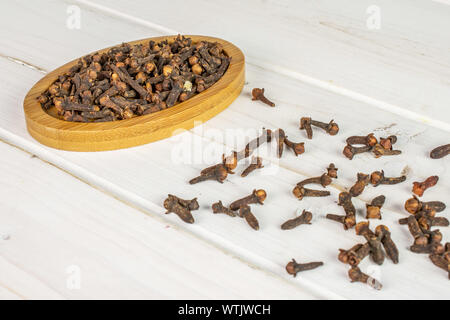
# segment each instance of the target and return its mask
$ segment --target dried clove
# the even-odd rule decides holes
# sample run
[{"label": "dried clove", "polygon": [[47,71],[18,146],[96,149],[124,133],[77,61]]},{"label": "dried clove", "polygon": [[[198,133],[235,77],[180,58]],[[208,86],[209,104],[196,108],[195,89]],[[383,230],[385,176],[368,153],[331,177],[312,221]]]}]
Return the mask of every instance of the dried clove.
[{"label": "dried clove", "polygon": [[338,170],[339,169],[335,167],[334,163],[330,163],[329,167],[327,169],[327,173],[329,177],[334,178],[338,178],[337,172]]},{"label": "dried clove", "polygon": [[217,203],[212,204],[212,210],[214,214],[218,214],[221,213],[234,217],[236,216],[236,213],[232,210],[226,207],[222,204],[222,201],[218,201]]},{"label": "dried clove", "polygon": [[258,203],[262,205],[264,201],[266,198],[266,193],[263,189],[255,190],[257,189],[253,190],[252,194],[248,196],[241,199],[235,201],[229,206],[231,210],[237,210],[241,208],[241,207],[249,204]]},{"label": "dried clove", "polygon": [[308,211],[304,210],[303,210],[302,214],[299,216],[293,219],[291,219],[287,221],[281,225],[281,229],[285,230],[289,230],[303,224],[311,224],[312,217],[312,213]]},{"label": "dried clove", "polygon": [[198,177],[194,178],[189,181],[190,184],[195,184],[203,181],[210,180],[215,180],[221,183],[225,180],[228,174],[227,168],[222,164],[218,164],[211,167],[204,169]]},{"label": "dried clove", "polygon": [[284,139],[284,144],[285,142],[286,146],[290,148],[295,154],[297,157],[299,154],[303,154],[305,152],[304,143],[295,143],[289,140],[287,136]]},{"label": "dried clove", "polygon": [[392,146],[397,142],[397,138],[395,135],[391,135],[386,138],[380,138],[380,142],[379,143],[384,149],[388,150],[392,150]]},{"label": "dried clove", "polygon": [[377,144],[373,147],[372,151],[374,154],[376,158],[378,158],[382,156],[389,156],[402,154],[400,150],[396,150],[386,149],[380,144]]},{"label": "dried clove", "polygon": [[361,145],[365,145],[371,147],[375,146],[378,142],[373,133],[371,133],[366,136],[352,136],[346,139],[346,143],[349,145],[356,145],[360,144]]},{"label": "dried clove", "polygon": [[370,246],[371,250],[370,255],[373,261],[380,265],[384,263],[385,257],[382,247],[381,238],[371,231],[369,227],[369,222],[363,221],[365,222],[360,222],[355,226],[355,230],[357,235],[362,235],[366,239]]},{"label": "dried clove", "polygon": [[307,117],[302,117],[300,120],[300,130],[305,130],[307,133],[307,137],[308,139],[312,139],[313,134],[311,124],[311,118]]},{"label": "dried clove", "polygon": [[296,186],[295,188],[294,186],[293,192],[294,196],[299,200],[301,200],[305,197],[323,197],[331,195],[329,191],[314,190],[302,187],[303,186]]},{"label": "dried clove", "polygon": [[372,200],[370,204],[366,204],[366,219],[381,219],[381,208],[384,204],[385,200],[385,195],[381,195],[376,197]]},{"label": "dried clove", "polygon": [[410,246],[410,250],[415,253],[420,254],[439,254],[439,255],[444,253],[444,247],[442,244],[438,243],[431,243],[424,245],[420,245],[414,244]]},{"label": "dried clove", "polygon": [[430,153],[430,157],[433,159],[439,159],[444,157],[450,154],[450,144],[448,144],[436,148],[431,151]]},{"label": "dried clove", "polygon": [[339,132],[339,128],[338,124],[333,121],[335,120],[332,120],[328,123],[321,122],[319,121],[313,120],[309,117],[302,117],[300,121],[300,129],[302,130],[306,130],[308,139],[312,139],[313,134],[311,126],[315,126],[325,130],[329,135],[335,135]]},{"label": "dried clove", "polygon": [[349,144],[347,144],[344,148],[343,153],[348,159],[352,160],[354,156],[354,155],[370,151],[371,149],[372,151],[372,147],[370,146],[355,147]]},{"label": "dried clove", "polygon": [[274,133],[277,144],[277,152],[278,158],[281,158],[283,152],[284,146],[284,142],[286,137],[285,134],[284,130],[280,129],[279,129],[274,132]]},{"label": "dried clove", "polygon": [[323,186],[324,188],[332,183],[332,180],[330,176],[326,173],[324,173],[324,174],[318,177],[308,178],[298,183],[297,182],[297,186],[302,187],[308,184],[319,184]]},{"label": "dried clove", "polygon": [[406,180],[406,176],[394,177],[385,177],[384,174],[384,170],[380,170],[382,171],[376,171],[372,172],[370,176],[370,180],[371,184],[375,187],[380,185],[381,184],[392,185],[400,183],[405,181]]},{"label": "dried clove", "polygon": [[370,245],[367,243],[363,244],[358,244],[353,247],[349,250],[339,249],[339,253],[338,257],[339,261],[343,262],[344,263],[349,264],[352,266],[356,266],[366,257],[370,254]]},{"label": "dried clove", "polygon": [[450,261],[447,260],[443,255],[437,254],[430,254],[429,257],[433,264],[447,272],[448,272],[448,277],[450,280]]},{"label": "dried clove", "polygon": [[426,190],[431,187],[437,184],[439,177],[437,176],[429,176],[425,181],[421,182],[413,182],[413,190],[412,188],[413,193],[420,197],[421,196],[422,196],[425,191]]},{"label": "dried clove", "polygon": [[253,157],[252,159],[252,163],[243,171],[241,175],[242,177],[246,177],[248,174],[257,169],[263,168],[262,162],[262,158],[260,157]]},{"label": "dried clove", "polygon": [[[171,41],[164,40],[157,43],[151,42],[143,44],[132,45],[127,43],[114,47],[102,53],[96,53],[82,57],[69,71],[58,77],[38,99],[43,109],[48,112],[57,115],[60,120],[82,122],[103,122],[127,119],[156,112],[184,101],[210,87],[222,77],[230,64],[230,60],[218,43],[204,41],[193,44],[191,39],[180,35]],[[56,112],[52,112],[53,106]]]},{"label": "dried clove", "polygon": [[313,262],[302,264],[297,263],[295,259],[291,259],[293,260],[286,265],[286,269],[287,273],[296,277],[297,273],[318,268],[318,267],[323,266],[324,262]]},{"label": "dried clove", "polygon": [[264,94],[265,89],[263,87],[262,89],[258,88],[254,88],[252,91],[252,100],[259,100],[264,103],[272,107],[275,107],[275,104],[265,97]]},{"label": "dried clove", "polygon": [[169,196],[164,202],[164,207],[167,211],[166,214],[168,214],[172,212],[176,214],[185,222],[190,224],[194,223],[194,219],[188,207],[186,207],[180,204],[176,198],[172,197]]},{"label": "dried clove", "polygon": [[388,258],[392,260],[395,265],[399,262],[399,252],[396,246],[391,237],[391,234],[387,226],[382,225],[378,225],[375,230],[375,233],[379,239],[381,239],[384,249]]},{"label": "dried clove", "polygon": [[382,288],[382,284],[374,278],[373,278],[366,274],[361,271],[358,266],[352,266],[348,273],[349,277],[351,280],[351,282],[360,282],[364,283],[377,290],[379,290]]},{"label": "dried clove", "polygon": [[339,132],[339,128],[338,124],[333,121],[335,120],[332,120],[328,123],[321,122],[319,121],[311,120],[311,125],[314,126],[318,127],[324,130],[330,135],[335,135]]},{"label": "dried clove", "polygon": [[428,244],[428,237],[426,237],[419,225],[418,222],[414,216],[410,216],[408,219],[408,228],[410,232],[414,239],[414,245],[420,246],[424,246]]},{"label": "dried clove", "polygon": [[443,202],[437,201],[423,202],[419,200],[416,196],[412,196],[414,197],[409,199],[405,202],[405,210],[412,214],[415,214],[421,211],[425,212],[433,217],[436,212],[440,212],[444,210],[445,210],[446,206]]},{"label": "dried clove", "polygon": [[333,221],[343,224],[345,230],[351,229],[352,227],[356,225],[356,218],[357,217],[353,216],[330,214],[330,213],[326,215],[326,218]]},{"label": "dried clove", "polygon": [[259,230],[259,225],[258,221],[251,211],[249,206],[248,205],[244,205],[239,208],[239,212],[238,214],[240,217],[245,219],[249,225],[251,227],[255,230]]},{"label": "dried clove", "polygon": [[199,204],[196,197],[191,200],[185,200],[178,197],[174,195],[169,194],[168,197],[171,201],[176,201],[181,205],[184,207],[185,207],[191,211],[200,209],[199,208]]},{"label": "dried clove", "polygon": [[366,174],[360,173],[358,173],[357,176],[357,182],[353,185],[349,191],[349,192],[352,197],[356,197],[360,195],[364,191],[365,187],[369,184],[370,180],[370,176]]},{"label": "dried clove", "polygon": [[356,225],[356,210],[352,202],[350,193],[346,192],[341,192],[339,195],[339,200],[338,205],[343,207],[346,214],[344,215],[326,214],[326,218],[343,224],[344,230],[347,230],[351,228]]}]

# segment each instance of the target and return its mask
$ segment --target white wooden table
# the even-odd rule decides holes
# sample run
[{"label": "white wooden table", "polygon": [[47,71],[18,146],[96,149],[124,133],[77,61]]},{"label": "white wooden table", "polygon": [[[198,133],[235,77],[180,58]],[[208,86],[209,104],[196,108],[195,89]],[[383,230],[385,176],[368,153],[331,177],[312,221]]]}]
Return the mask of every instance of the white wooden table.
[{"label": "white wooden table", "polygon": [[[426,255],[413,254],[407,249],[412,240],[406,227],[398,225],[397,219],[407,216],[402,204],[411,196],[411,182],[433,175],[441,176],[438,185],[425,193],[424,200],[450,201],[450,159],[432,160],[427,155],[433,147],[450,142],[450,6],[447,0],[356,0],[176,1],[121,1],[115,0],[39,1],[0,1],[0,154],[0,298],[26,299],[47,298],[210,298],[301,299],[328,298],[450,298],[449,282],[445,273],[431,264]],[[68,61],[100,48],[136,39],[175,33],[215,35],[233,42],[243,50],[247,59],[247,81],[242,94],[227,110],[198,128],[166,140],[139,147],[111,152],[85,153],[64,152],[40,145],[26,132],[22,103],[28,89],[47,72]],[[399,186],[370,187],[354,201],[361,221],[365,213],[365,204],[378,194],[387,194],[382,221],[371,221],[372,226],[382,223],[389,227],[400,250],[400,263],[396,266],[389,261],[377,269],[367,258],[361,270],[375,272],[385,287],[379,292],[361,284],[351,284],[347,277],[347,267],[337,260],[338,249],[350,247],[362,239],[323,217],[329,212],[340,213],[342,209],[336,205],[337,194],[354,184],[357,172],[369,173],[382,168],[390,176],[407,172],[408,180]],[[222,185],[212,181],[191,186],[186,183],[209,163],[197,159],[176,157],[181,143],[188,144],[188,151],[200,149],[211,164],[221,158],[222,151],[245,146],[242,138],[253,139],[262,127],[284,129],[292,140],[306,142],[307,153],[297,158],[287,150],[283,159],[265,158],[266,170],[243,179],[236,173]],[[369,155],[362,155],[349,162],[341,153],[347,136],[371,133],[378,136],[397,135],[401,156],[376,159]],[[255,188],[265,188],[268,194],[265,205],[253,208],[262,228],[255,233],[241,220],[212,214],[208,206],[220,199],[226,203],[251,192]],[[291,194],[292,187],[304,178],[320,175],[331,161],[339,168],[339,178],[329,188],[333,194],[329,198],[298,201]],[[168,193],[198,198],[202,208],[194,214],[197,223],[187,226],[174,215],[164,215],[163,201]],[[326,120],[335,119],[342,129],[337,137],[330,137],[316,130],[312,141],[306,141],[304,132],[298,131],[298,119],[303,116]],[[292,257],[300,261],[325,261],[325,266],[292,279],[283,268]],[[314,213],[314,224],[283,232],[279,225],[304,208]],[[250,101],[249,94],[253,87],[263,87],[278,106],[274,108]],[[441,228],[445,240],[450,241],[450,228]],[[75,19],[78,9],[80,14],[79,29]]]}]

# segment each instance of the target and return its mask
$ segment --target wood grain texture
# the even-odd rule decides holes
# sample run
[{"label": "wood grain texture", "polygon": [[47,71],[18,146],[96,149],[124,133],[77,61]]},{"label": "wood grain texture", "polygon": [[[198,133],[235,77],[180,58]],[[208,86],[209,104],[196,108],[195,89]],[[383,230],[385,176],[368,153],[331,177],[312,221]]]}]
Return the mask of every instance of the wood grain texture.
[{"label": "wood grain texture", "polygon": [[[147,10],[148,1],[138,0],[131,5],[119,0],[78,0],[81,6],[100,8],[119,18],[144,26],[146,21],[158,26],[158,32],[182,32],[197,33],[207,29],[212,35],[227,39],[233,39],[233,43],[244,48],[248,62],[274,72],[278,72],[327,89],[402,116],[450,130],[450,117],[444,117],[450,97],[449,83],[450,67],[450,6],[426,0],[379,0],[375,2],[371,0],[302,0],[298,1],[280,0],[252,0],[248,1],[230,0],[225,6],[222,2],[196,0],[188,2],[177,0],[155,4],[155,10]],[[369,29],[367,25],[371,14],[367,10],[374,6],[380,10],[380,29]],[[193,24],[184,15],[196,18],[200,22]],[[182,15],[172,14],[174,6],[184,13]]]},{"label": "wood grain texture", "polygon": [[[437,173],[440,177],[439,185],[425,194],[424,200],[447,200],[450,189],[450,165],[446,159],[432,160],[428,158],[429,148],[448,142],[448,133],[422,122],[411,121],[401,116],[297,80],[270,69],[258,67],[253,64],[247,66],[247,83],[241,96],[225,111],[196,129],[166,140],[129,149],[96,153],[71,153],[43,147],[28,135],[23,119],[22,98],[41,74],[34,69],[7,61],[0,61],[3,73],[0,77],[0,137],[31,152],[95,186],[141,209],[153,218],[161,220],[220,248],[231,255],[248,262],[251,266],[278,274],[296,286],[317,293],[322,297],[370,298],[448,298],[448,282],[446,275],[429,262],[427,256],[413,254],[407,250],[412,240],[406,228],[397,225],[397,219],[406,216],[402,205],[411,194],[411,182]],[[42,1],[29,3],[18,1],[20,12],[31,25],[39,25],[39,29],[10,23],[2,30],[10,41],[3,43],[11,56],[24,57],[32,65],[51,70],[70,56],[76,57],[88,50],[128,40],[131,34],[143,37],[160,34],[160,30],[128,20],[120,19],[106,11],[83,9],[84,28],[76,31],[64,28],[65,16],[54,12],[65,12],[65,2],[59,2],[48,12],[39,11],[39,7],[55,3]],[[387,198],[382,220],[372,222],[373,226],[382,223],[389,227],[402,255],[398,266],[387,262],[380,268],[383,291],[377,292],[363,285],[348,283],[346,266],[336,260],[337,249],[349,247],[362,239],[350,231],[345,232],[337,225],[322,218],[328,212],[340,212],[335,203],[339,192],[350,187],[354,183],[357,171],[368,172],[383,169],[391,176],[404,170],[408,176],[406,183],[394,187],[384,186],[369,188],[355,200],[359,219],[363,219],[365,204],[378,194],[386,194]],[[186,182],[207,165],[217,162],[223,152],[242,147],[263,126],[270,128],[282,127],[293,141],[305,141],[305,134],[298,130],[298,120],[302,115],[325,121],[334,118],[342,128],[340,134],[334,138],[316,130],[313,141],[306,141],[306,153],[297,158],[289,152],[279,161],[269,152],[264,158],[266,168],[244,180],[237,175],[229,177],[223,186],[212,181],[189,187]],[[248,193],[255,187],[265,188],[269,195],[265,205],[254,208],[262,229],[255,233],[242,221],[211,214],[208,206],[219,199],[231,201]],[[341,154],[347,136],[365,134],[373,130],[378,137],[396,134],[399,138],[397,145],[404,153],[400,157],[374,159],[369,153],[348,161]],[[331,160],[339,167],[339,179],[331,185],[332,196],[321,201],[309,198],[299,202],[291,195],[291,188],[300,180],[320,174]],[[174,215],[163,215],[162,201],[168,191],[184,197],[198,196],[205,205],[195,216],[197,224],[187,227]],[[284,265],[293,257],[301,261],[324,260],[325,266],[294,279],[286,275]],[[311,210],[315,218],[313,225],[290,232],[279,230],[281,223],[295,216],[297,210]],[[266,88],[267,95],[277,103],[275,109],[250,100],[250,90],[254,86]],[[252,48],[253,22],[249,20],[248,33],[242,36],[246,54]],[[180,157],[180,146],[184,146],[200,158]],[[358,46],[365,44],[356,39],[345,42],[358,52]],[[388,64],[378,64],[379,74],[392,71]],[[361,267],[365,272],[374,266],[368,259]],[[416,81],[417,74],[408,70],[404,76]],[[27,41],[16,42],[10,37],[17,34]],[[442,228],[445,240],[450,238],[449,228]],[[292,61],[299,61],[297,55],[285,55]],[[197,261],[199,265],[211,263],[205,258]],[[243,162],[237,169],[238,174],[246,166]],[[291,44],[302,44],[291,37]],[[193,152],[200,146],[202,153]],[[406,94],[398,99],[410,99]],[[30,48],[41,53],[32,54]],[[366,58],[367,65],[374,62]],[[448,117],[448,110],[441,117]],[[448,210],[441,215],[448,217]],[[269,174],[268,169],[277,169]]]},{"label": "wood grain texture", "polygon": [[[264,299],[268,298],[305,299],[316,297],[279,278],[253,268],[180,230],[171,227],[162,221],[155,220],[78,180],[58,169],[25,152],[0,142],[0,168],[8,168],[0,182],[1,201],[0,236],[0,299],[158,299]],[[79,275],[79,287],[70,285],[73,278]],[[9,236],[8,240],[2,240],[5,235]]]},{"label": "wood grain texture", "polygon": [[[211,87],[187,100],[172,107],[155,113],[124,120],[100,123],[80,123],[61,120],[54,117],[42,109],[37,99],[60,75],[64,74],[77,63],[78,59],[69,62],[46,75],[31,88],[24,100],[24,111],[29,133],[38,141],[48,146],[59,149],[73,151],[99,151],[120,149],[139,145],[163,139],[171,136],[183,129],[190,129],[210,119],[229,106],[240,93],[245,82],[245,61],[244,56],[240,50],[228,41],[212,37],[189,35],[194,43],[201,41],[217,42],[221,44],[225,53],[231,58],[230,65],[224,75]],[[155,37],[129,42],[131,45],[146,44],[151,40],[158,42],[165,40],[172,41],[177,35],[173,35],[165,37]],[[111,48],[106,48],[94,52],[103,53]]]}]

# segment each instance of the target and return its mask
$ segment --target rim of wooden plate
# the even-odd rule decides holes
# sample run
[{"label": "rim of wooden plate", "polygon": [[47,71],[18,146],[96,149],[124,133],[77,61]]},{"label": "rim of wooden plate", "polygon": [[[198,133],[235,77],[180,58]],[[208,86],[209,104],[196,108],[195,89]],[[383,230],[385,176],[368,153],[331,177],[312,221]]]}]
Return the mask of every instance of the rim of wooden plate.
[{"label": "rim of wooden plate", "polygon": [[[203,40],[222,44],[224,51],[231,59],[230,65],[224,75],[213,86],[189,99],[170,108],[151,114],[123,120],[99,123],[80,123],[61,120],[45,112],[37,100],[38,96],[43,92],[62,74],[68,71],[80,59],[78,58],[52,71],[36,83],[27,94],[24,100],[24,111],[28,131],[36,140],[43,144],[57,149],[73,151],[101,151],[121,149],[140,145],[160,140],[192,128],[210,119],[228,107],[239,95],[242,90],[245,79],[245,58],[241,50],[230,42],[219,38],[196,35],[185,35],[193,39],[194,43]],[[151,40],[156,41],[167,40],[171,43],[177,35],[154,37],[128,42],[132,45],[146,43]],[[106,51],[115,46],[95,51],[101,53]]]}]

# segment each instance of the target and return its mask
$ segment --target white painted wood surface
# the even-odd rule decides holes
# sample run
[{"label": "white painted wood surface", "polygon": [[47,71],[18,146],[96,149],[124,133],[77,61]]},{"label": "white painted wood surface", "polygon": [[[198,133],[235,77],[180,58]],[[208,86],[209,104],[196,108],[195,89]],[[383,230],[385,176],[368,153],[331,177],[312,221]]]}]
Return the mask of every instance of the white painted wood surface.
[{"label": "white painted wood surface", "polygon": [[3,171],[0,187],[2,212],[0,231],[0,243],[0,298],[44,299],[81,298],[134,299],[150,298],[179,299],[215,298],[219,299],[242,298],[310,298],[311,294],[305,294],[293,285],[263,271],[256,270],[214,247],[160,221],[156,220],[96,189],[33,156],[7,144],[0,143],[0,167],[9,169]]},{"label": "white painted wood surface", "polygon": [[[412,242],[407,228],[397,225],[397,219],[404,216],[403,203],[410,195],[411,182],[437,173],[441,177],[438,186],[426,193],[425,200],[445,200],[450,192],[448,160],[429,160],[429,148],[449,142],[449,114],[444,103],[448,94],[448,43],[439,37],[449,36],[449,28],[434,37],[432,31],[434,24],[445,25],[448,6],[427,1],[414,1],[410,13],[421,8],[436,19],[422,21],[421,27],[410,28],[387,17],[389,30],[381,29],[384,35],[371,33],[369,39],[331,32],[326,28],[316,30],[314,23],[327,19],[337,24],[357,25],[355,32],[366,32],[360,25],[366,16],[354,17],[359,7],[349,0],[344,13],[327,1],[301,1],[302,6],[292,10],[290,2],[245,2],[240,13],[235,9],[235,24],[220,29],[221,16],[213,20],[210,11],[217,5],[209,1],[196,5],[200,25],[188,24],[162,4],[150,10],[139,1],[125,7],[114,1],[92,3],[79,0],[82,16],[82,29],[69,31],[65,26],[67,6],[72,3],[61,1],[15,1],[8,4],[8,12],[16,12],[26,24],[13,24],[13,13],[0,20],[0,65],[3,72],[0,76],[0,138],[30,152],[115,197],[149,214],[148,224],[143,227],[138,219],[131,221],[117,213],[117,221],[128,233],[136,228],[142,231],[139,237],[148,229],[156,239],[165,235],[154,226],[163,222],[200,239],[185,240],[198,252],[191,268],[207,268],[210,262],[201,251],[206,242],[253,266],[289,280],[297,297],[346,298],[449,298],[446,275],[430,263],[425,255],[414,255],[405,248]],[[247,84],[242,95],[226,111],[197,129],[164,141],[126,150],[97,153],[75,153],[59,151],[41,146],[26,133],[21,103],[28,89],[48,70],[85,53],[123,41],[165,34],[172,30],[181,30],[185,33],[203,33],[208,30],[237,44],[246,52],[250,62],[247,66]],[[347,248],[361,240],[352,231],[344,232],[340,226],[322,218],[328,212],[342,212],[335,204],[339,192],[351,186],[358,172],[370,172],[381,169],[391,176],[406,171],[409,179],[400,186],[371,188],[355,201],[361,220],[366,202],[382,192],[388,196],[382,222],[390,227],[401,251],[401,262],[398,266],[387,262],[379,269],[384,288],[378,293],[363,285],[349,283],[346,275],[347,267],[336,260],[338,248]],[[242,180],[238,175],[232,176],[222,185],[212,182],[191,186],[186,183],[203,167],[218,160],[224,149],[244,146],[243,138],[253,138],[261,127],[273,128],[282,127],[293,140],[306,141],[304,134],[297,129],[300,116],[311,116],[320,120],[335,119],[342,127],[339,135],[331,138],[316,130],[314,139],[306,142],[306,153],[297,159],[289,152],[279,161],[270,154],[265,158],[266,168],[259,173]],[[341,155],[346,137],[355,134],[366,134],[372,131],[381,136],[396,134],[399,138],[398,147],[404,151],[402,157],[377,159],[365,154],[350,162]],[[266,204],[253,209],[260,222],[261,230],[255,233],[242,220],[212,215],[207,206],[219,199],[229,202],[261,186],[269,192]],[[292,187],[303,178],[321,174],[329,162],[335,162],[339,169],[339,179],[331,186],[332,196],[326,199],[309,199],[298,202],[291,194]],[[173,215],[163,216],[162,200],[170,192],[186,197],[198,196],[203,208],[194,214],[197,223],[191,227],[183,224]],[[324,260],[325,266],[295,279],[286,277],[284,266],[291,257],[304,261]],[[280,231],[279,225],[304,207],[315,214],[314,224],[290,231]],[[20,289],[16,294],[3,289],[4,296],[36,297],[47,292],[27,287],[14,270],[10,270],[8,279]],[[278,106],[274,109],[249,101],[249,91],[256,86],[265,88]],[[287,286],[285,280],[268,277],[272,280],[263,291],[258,284],[252,287],[261,294],[279,293],[276,288]],[[137,258],[127,267],[142,271],[146,252],[149,248],[136,248]],[[87,237],[112,224],[105,214],[85,233]],[[204,284],[203,297],[219,297],[210,277]],[[251,280],[267,275],[249,268],[241,274]],[[180,145],[188,145],[187,153],[197,156],[180,162]],[[24,249],[10,255],[22,265],[27,265]],[[104,293],[97,282],[97,288],[74,297],[92,297]],[[148,286],[147,297],[158,296],[159,282]],[[419,50],[428,48],[434,53],[433,59],[420,58]],[[355,65],[344,67],[335,61],[350,56]],[[106,198],[96,206],[124,206]],[[328,57],[330,41],[339,48],[334,58]],[[59,228],[69,230],[73,223],[69,218],[60,222]],[[97,238],[88,244],[99,248],[109,245]],[[42,286],[51,286],[57,278],[50,273]],[[236,276],[231,273],[222,272],[223,285]],[[281,34],[285,42],[264,41],[262,35],[271,39]],[[35,211],[36,217],[52,219],[43,209]],[[92,266],[99,262],[93,256],[84,256],[86,263]],[[163,273],[168,285],[183,286]],[[76,208],[68,199],[54,204]],[[369,69],[367,77],[363,76],[358,63]],[[384,2],[382,7],[399,11],[397,7]],[[61,250],[58,244],[45,249],[51,252]],[[404,69],[402,64],[410,60],[414,68]],[[450,239],[449,228],[442,230],[445,239]],[[111,249],[110,254],[116,258],[123,253]],[[12,155],[3,166],[18,161]],[[162,254],[157,260],[164,266],[166,257]],[[265,21],[272,12],[271,29]],[[207,160],[198,159],[198,147]],[[244,19],[241,13],[256,8]],[[115,258],[112,268],[121,268]],[[367,260],[361,267],[373,268]],[[64,186],[63,182],[56,178],[55,185]],[[42,11],[42,6],[49,6],[50,10]],[[184,287],[178,297],[189,290]],[[375,55],[382,46],[383,54]],[[432,101],[422,108],[423,101]],[[331,87],[324,83],[332,79]],[[95,205],[86,201],[87,208]],[[110,229],[112,238],[117,231]]]}]

